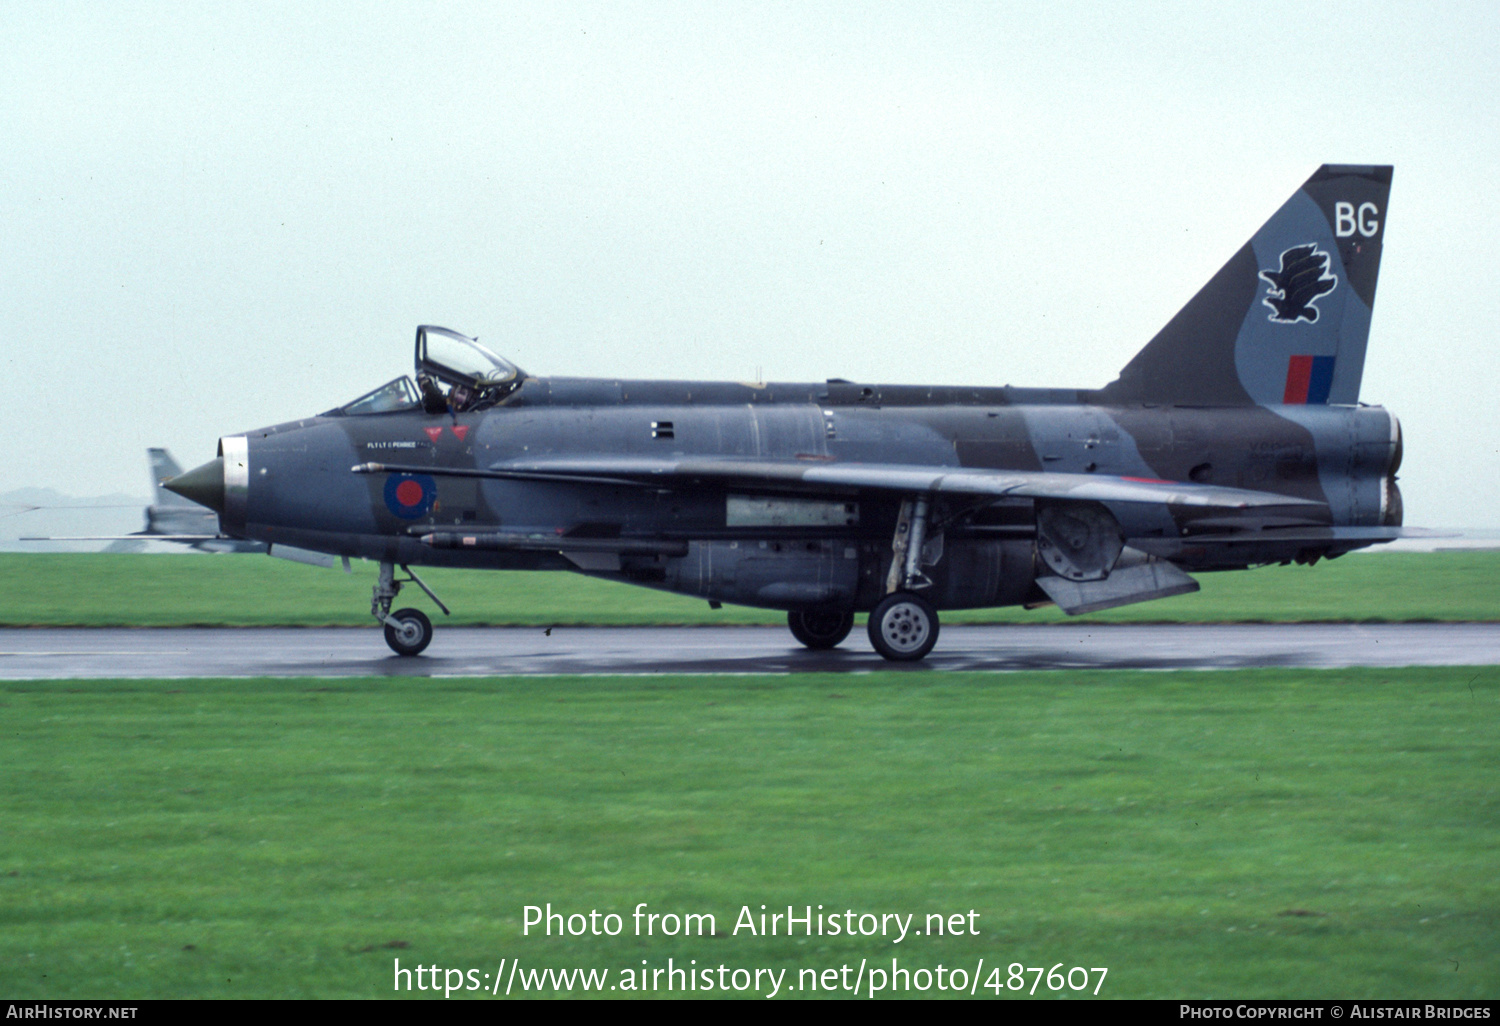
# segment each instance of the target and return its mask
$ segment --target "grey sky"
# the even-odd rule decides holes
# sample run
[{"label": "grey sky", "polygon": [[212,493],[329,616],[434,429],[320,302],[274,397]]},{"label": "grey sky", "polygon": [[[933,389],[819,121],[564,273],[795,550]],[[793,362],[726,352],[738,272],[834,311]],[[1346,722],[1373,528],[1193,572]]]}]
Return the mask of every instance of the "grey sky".
[{"label": "grey sky", "polygon": [[0,5],[0,328],[10,399],[0,410],[5,445],[0,490],[45,485],[78,495],[145,491],[145,447],[167,444],[187,467],[212,457],[217,436],[326,409],[409,369],[414,325],[440,323],[479,337],[535,374],[818,380],[1101,386],[1322,162],[1394,163],[1396,170],[1363,398],[1393,408],[1408,432],[1403,482],[1410,524],[1500,528],[1500,422],[1495,259],[1499,16],[1495,5],[1067,4],[31,4]]}]

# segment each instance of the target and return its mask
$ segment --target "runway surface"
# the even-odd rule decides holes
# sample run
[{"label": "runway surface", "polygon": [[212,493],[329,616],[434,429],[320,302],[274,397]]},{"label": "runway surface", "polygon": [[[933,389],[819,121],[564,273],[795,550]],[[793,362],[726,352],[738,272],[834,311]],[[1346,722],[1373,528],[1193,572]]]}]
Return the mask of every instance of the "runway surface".
[{"label": "runway surface", "polygon": [[552,628],[550,635],[539,628],[440,628],[428,652],[414,659],[393,656],[376,628],[152,629],[0,629],[0,679],[413,675],[446,676],[601,674],[852,672],[903,669],[913,672],[1055,669],[1197,669],[1500,664],[1500,624],[1280,625],[1023,625],[943,627],[936,650],[921,664],[894,664],[876,656],[859,626],[838,650],[814,653],[799,646],[784,628]]}]

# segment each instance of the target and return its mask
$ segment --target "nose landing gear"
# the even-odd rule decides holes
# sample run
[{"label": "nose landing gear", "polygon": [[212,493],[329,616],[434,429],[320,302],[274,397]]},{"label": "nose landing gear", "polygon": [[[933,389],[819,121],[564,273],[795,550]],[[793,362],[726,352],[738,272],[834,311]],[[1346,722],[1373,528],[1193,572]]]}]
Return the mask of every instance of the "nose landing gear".
[{"label": "nose landing gear", "polygon": [[445,615],[451,615],[449,609],[407,565],[402,564],[401,569],[410,576],[404,580],[394,578],[395,564],[383,560],[379,565],[379,575],[373,589],[371,612],[384,626],[384,636],[389,647],[399,656],[414,656],[422,652],[432,640],[434,629],[429,618],[422,611],[412,608],[404,608],[392,613],[391,606],[405,583],[415,583],[433,600]]},{"label": "nose landing gear", "polygon": [[384,626],[385,639],[390,648],[400,656],[415,656],[424,650],[432,639],[433,627],[428,617],[419,610],[412,608],[404,608],[390,615]]}]

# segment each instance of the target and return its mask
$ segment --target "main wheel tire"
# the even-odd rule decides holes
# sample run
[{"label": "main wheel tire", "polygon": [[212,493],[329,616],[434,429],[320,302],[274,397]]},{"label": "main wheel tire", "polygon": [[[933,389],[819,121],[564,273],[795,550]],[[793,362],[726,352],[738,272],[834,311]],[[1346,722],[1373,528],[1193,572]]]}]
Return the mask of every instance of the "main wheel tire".
[{"label": "main wheel tire", "polygon": [[391,615],[391,619],[398,621],[399,627],[388,623],[384,627],[385,639],[390,648],[399,656],[414,656],[422,652],[431,642],[433,635],[433,627],[428,617],[422,611],[412,608],[406,608],[397,611]]},{"label": "main wheel tire", "polygon": [[854,622],[853,611],[843,612],[832,610],[794,610],[788,613],[788,626],[795,639],[808,648],[815,650],[825,650],[835,648],[849,635]]},{"label": "main wheel tire", "polygon": [[925,657],[935,645],[939,631],[938,615],[932,604],[918,595],[898,592],[882,600],[870,614],[868,624],[869,638],[875,650],[885,658],[894,661],[916,661]]}]

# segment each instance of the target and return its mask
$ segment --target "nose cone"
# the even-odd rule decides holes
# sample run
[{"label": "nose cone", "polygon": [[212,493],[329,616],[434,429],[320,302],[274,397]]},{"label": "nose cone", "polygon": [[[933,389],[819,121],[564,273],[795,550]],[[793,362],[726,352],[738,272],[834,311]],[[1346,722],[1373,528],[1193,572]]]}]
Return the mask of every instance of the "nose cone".
[{"label": "nose cone", "polygon": [[221,514],[225,512],[225,491],[224,462],[222,458],[216,458],[192,470],[162,482],[164,488]]}]

